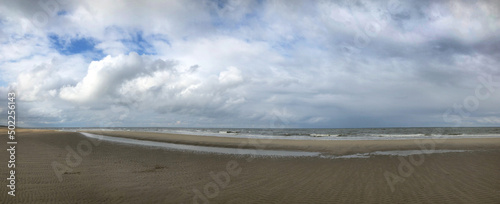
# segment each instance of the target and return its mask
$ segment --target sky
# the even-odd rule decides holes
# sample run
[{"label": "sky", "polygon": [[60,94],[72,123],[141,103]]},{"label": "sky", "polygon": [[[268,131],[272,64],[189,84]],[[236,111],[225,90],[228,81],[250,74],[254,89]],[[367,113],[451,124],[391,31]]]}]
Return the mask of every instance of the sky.
[{"label": "sky", "polygon": [[[16,91],[16,117],[18,126],[29,127],[235,127],[260,128],[348,128],[371,127],[500,126],[500,1],[459,0],[455,1],[382,1],[272,1],[206,0],[132,1],[90,0],[84,1],[62,0],[0,1],[0,97],[0,104],[7,104],[7,92]],[[7,105],[0,106],[1,115],[7,115]],[[0,122],[6,125],[6,117],[1,117]]]}]

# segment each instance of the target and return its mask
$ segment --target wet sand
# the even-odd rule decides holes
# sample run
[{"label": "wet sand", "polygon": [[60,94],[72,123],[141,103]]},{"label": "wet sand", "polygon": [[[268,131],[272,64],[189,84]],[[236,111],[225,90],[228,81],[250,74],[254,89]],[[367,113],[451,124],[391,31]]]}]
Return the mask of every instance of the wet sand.
[{"label": "wet sand", "polygon": [[[408,156],[389,156],[379,155],[368,158],[330,159],[315,157],[258,157],[193,153],[188,151],[174,151],[166,149],[115,143],[87,138],[78,133],[46,130],[18,130],[16,185],[16,197],[9,196],[5,185],[1,189],[0,203],[191,203],[195,202],[224,203],[500,203],[500,139],[450,139],[443,142],[426,143],[428,149],[434,144],[436,149],[456,149],[479,150],[456,153],[431,154]],[[305,141],[254,141],[263,149],[290,149],[307,151],[316,150],[336,155],[383,150],[412,150],[420,148],[415,141],[331,141],[325,142]],[[114,132],[120,136],[152,140],[167,140],[171,142],[204,145],[252,148],[252,141],[243,142],[234,138],[228,139],[177,135],[165,137],[157,135],[153,138],[145,138],[144,134],[137,135]],[[0,173],[5,179],[8,174],[7,164],[8,152],[4,150],[1,157]],[[2,127],[0,137],[7,138],[6,132]],[[407,166],[400,171],[402,160]],[[392,192],[389,182],[394,188]]]},{"label": "wet sand", "polygon": [[443,149],[452,150],[500,149],[500,138],[475,138],[445,139],[433,138],[425,139],[383,140],[295,140],[273,139],[253,139],[230,137],[216,137],[176,134],[144,132],[120,131],[84,131],[84,132],[102,135],[120,137],[143,140],[156,141],[180,144],[221,147],[255,149],[284,150],[318,152],[335,155],[341,155],[361,153],[367,153],[377,151],[406,150],[434,149],[439,150]]}]

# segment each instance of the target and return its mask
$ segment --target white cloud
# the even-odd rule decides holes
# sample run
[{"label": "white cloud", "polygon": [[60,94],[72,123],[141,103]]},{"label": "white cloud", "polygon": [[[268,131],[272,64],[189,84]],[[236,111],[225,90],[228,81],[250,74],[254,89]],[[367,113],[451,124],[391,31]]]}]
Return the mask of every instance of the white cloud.
[{"label": "white cloud", "polygon": [[107,55],[116,56],[122,54],[122,53],[126,53],[128,49],[127,48],[122,42],[116,41],[106,41],[96,45],[96,48],[99,49],[103,50],[103,53]]},{"label": "white cloud", "polygon": [[235,67],[229,67],[227,70],[220,73],[218,79],[221,84],[223,84],[233,86],[243,82],[243,77],[241,71]]},{"label": "white cloud", "polygon": [[109,108],[112,113],[118,115],[120,120],[126,119],[130,108],[141,111],[155,110],[161,112],[178,112],[199,115],[209,112],[216,114],[223,114],[232,107],[244,103],[246,99],[232,92],[245,82],[241,72],[237,67],[230,67],[220,72],[207,76],[187,68],[177,65],[173,62],[153,58],[145,55],[141,56],[135,53],[114,57],[109,56],[100,61],[94,61],[89,66],[87,75],[74,86],[64,86],[60,87],[59,95],[61,99],[74,103],[87,106],[96,103],[100,104],[98,107]]},{"label": "white cloud", "polygon": [[[61,86],[73,84],[82,77],[79,75],[82,74],[80,67],[84,67],[85,65],[84,61],[78,57],[69,57],[55,56],[51,60],[47,61],[39,59],[35,59],[25,60],[21,62],[7,63],[6,65],[12,69],[7,69],[8,73],[5,77],[10,78],[12,87],[19,93],[19,98],[26,101],[38,101],[49,100],[55,96]],[[11,77],[17,75],[16,78]],[[73,69],[68,69],[69,66]]]},{"label": "white cloud", "polygon": [[67,86],[62,88],[60,92],[61,98],[76,102],[88,102],[105,97],[109,97],[114,95],[113,90],[123,82],[131,79],[145,71],[144,60],[136,53],[132,53],[129,55],[120,55],[116,57],[107,56],[102,61],[93,61],[89,66],[87,74],[83,79],[83,80],[74,86]]}]

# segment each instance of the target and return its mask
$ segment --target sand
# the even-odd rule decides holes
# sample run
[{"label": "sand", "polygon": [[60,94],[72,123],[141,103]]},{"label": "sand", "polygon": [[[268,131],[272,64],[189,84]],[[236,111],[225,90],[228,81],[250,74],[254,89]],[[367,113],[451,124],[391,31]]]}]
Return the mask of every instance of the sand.
[{"label": "sand", "polygon": [[122,137],[143,140],[157,141],[173,143],[207,146],[255,149],[284,150],[296,150],[314,152],[321,152],[334,155],[340,155],[360,153],[367,153],[377,151],[402,150],[438,149],[459,150],[490,149],[496,149],[500,150],[500,138],[480,138],[442,139],[438,138],[420,139],[414,140],[410,139],[400,140],[294,140],[272,139],[251,139],[231,137],[214,137],[176,134],[144,132],[118,131],[83,131],[90,133],[109,136]]},{"label": "sand", "polygon": [[[433,143],[436,149],[462,149],[475,150],[459,153],[426,154],[421,157],[415,156],[373,156],[369,158],[329,159],[314,157],[281,157],[277,158],[206,154],[120,144],[90,139],[78,133],[46,130],[19,130],[17,150],[17,186],[16,197],[8,196],[5,185],[1,189],[0,203],[190,203],[207,201],[211,203],[500,203],[500,139],[453,139]],[[284,149],[315,150],[336,155],[377,150],[420,149],[415,141],[337,141],[319,142],[309,141],[302,144],[298,141],[272,141],[268,144],[259,146],[268,149]],[[171,142],[220,146],[239,146],[242,140],[175,135],[169,135],[167,140]],[[2,150],[0,174],[7,178],[7,152]],[[62,180],[59,179],[53,168],[54,163],[66,166],[65,173],[59,169]],[[144,139],[160,140],[158,134],[151,138],[132,134],[113,132],[125,137],[135,137],[140,136]],[[390,188],[385,175],[390,175],[403,180],[393,183],[394,191]],[[397,172],[402,160],[412,169]],[[80,161],[74,159],[72,152],[82,157]],[[2,128],[0,137],[7,137]],[[433,147],[429,141],[426,147]]]}]

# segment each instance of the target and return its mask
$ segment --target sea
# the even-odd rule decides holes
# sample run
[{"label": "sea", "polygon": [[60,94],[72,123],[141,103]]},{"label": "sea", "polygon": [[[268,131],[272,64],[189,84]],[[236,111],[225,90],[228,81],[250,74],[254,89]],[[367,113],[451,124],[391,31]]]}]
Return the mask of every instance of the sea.
[{"label": "sea", "polygon": [[400,128],[280,128],[208,128],[185,128],[163,127],[88,127],[84,128],[49,128],[65,131],[100,130],[111,131],[126,131],[149,132],[169,133],[206,136],[221,137],[255,138],[262,139],[281,139],[304,140],[387,140],[410,139],[441,138],[477,138],[500,137],[500,127],[422,127]]}]

